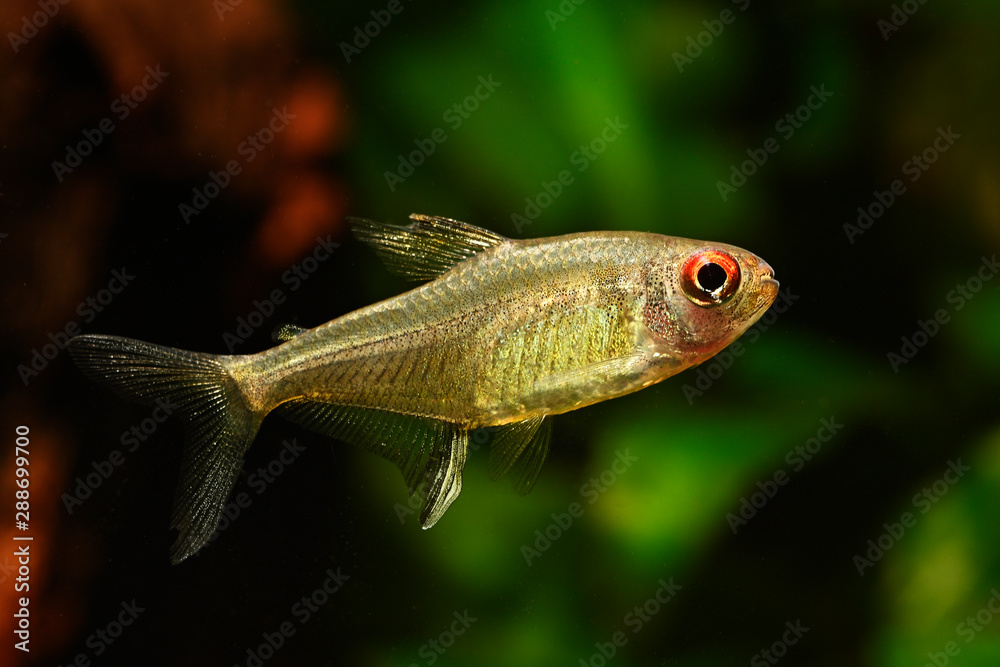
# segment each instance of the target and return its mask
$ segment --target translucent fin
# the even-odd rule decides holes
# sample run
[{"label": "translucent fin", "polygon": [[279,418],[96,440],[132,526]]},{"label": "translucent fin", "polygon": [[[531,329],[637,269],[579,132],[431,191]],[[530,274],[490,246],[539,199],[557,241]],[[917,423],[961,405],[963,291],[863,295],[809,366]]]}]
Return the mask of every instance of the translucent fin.
[{"label": "translucent fin", "polygon": [[292,324],[283,324],[276,327],[272,333],[272,340],[276,343],[282,343],[293,339],[299,335],[309,330]]},{"label": "translucent fin", "polygon": [[525,495],[531,491],[540,473],[548,452],[551,439],[551,419],[544,419],[537,428],[532,439],[524,449],[522,454],[516,461],[511,469],[513,486],[515,491],[518,495]]},{"label": "translucent fin", "polygon": [[436,451],[427,468],[427,477],[430,482],[430,487],[425,504],[420,515],[420,520],[423,528],[427,529],[436,524],[460,493],[462,486],[462,474],[466,460],[468,448],[468,431],[455,429],[451,433],[451,441],[445,441]]},{"label": "translucent fin", "polygon": [[391,271],[414,280],[432,280],[466,259],[483,250],[509,241],[509,239],[482,228],[451,219],[417,214],[411,214],[410,219],[415,222],[406,227],[391,225],[358,218],[348,218],[356,237],[372,246]]},{"label": "translucent fin", "polygon": [[77,366],[90,378],[104,385],[124,399],[151,405],[160,399],[185,421],[187,439],[182,458],[182,468],[176,492],[171,526],[180,532],[171,550],[171,561],[176,564],[199,550],[209,539],[216,528],[225,504],[241,468],[244,454],[256,434],[262,418],[251,411],[237,382],[214,355],[193,353],[121,337],[97,335],[83,335],[70,340],[68,349]]},{"label": "translucent fin", "polygon": [[491,445],[488,466],[491,481],[499,480],[508,472],[532,440],[545,417],[535,417],[503,426],[496,431]]},{"label": "translucent fin", "polygon": [[435,419],[406,415],[382,410],[337,405],[297,399],[283,404],[278,409],[282,416],[319,433],[345,441],[386,458],[400,469],[411,495],[418,492],[425,493],[426,501],[419,520],[425,529],[437,522],[461,492],[461,477],[467,455],[468,432],[452,424]]}]

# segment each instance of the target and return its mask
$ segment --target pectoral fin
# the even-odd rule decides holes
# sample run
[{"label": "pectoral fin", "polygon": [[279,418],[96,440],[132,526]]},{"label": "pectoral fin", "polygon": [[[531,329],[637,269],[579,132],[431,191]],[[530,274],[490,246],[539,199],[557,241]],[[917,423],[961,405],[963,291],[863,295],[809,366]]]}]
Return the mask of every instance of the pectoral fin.
[{"label": "pectoral fin", "polygon": [[507,473],[524,451],[535,434],[544,417],[535,417],[500,427],[495,431],[490,447],[490,453],[488,467],[491,481],[497,481]]},{"label": "pectoral fin", "polygon": [[324,435],[345,441],[386,458],[400,469],[411,495],[420,492],[425,494],[426,500],[420,518],[423,528],[429,528],[437,522],[460,493],[468,446],[468,431],[443,421],[380,410],[323,403],[301,399],[285,403],[277,409],[283,417]]},{"label": "pectoral fin", "polygon": [[510,241],[507,238],[485,229],[452,219],[411,213],[410,219],[415,222],[406,227],[391,225],[358,218],[349,218],[355,236],[373,247],[391,271],[414,280],[431,280],[446,272],[454,266],[483,250]]}]

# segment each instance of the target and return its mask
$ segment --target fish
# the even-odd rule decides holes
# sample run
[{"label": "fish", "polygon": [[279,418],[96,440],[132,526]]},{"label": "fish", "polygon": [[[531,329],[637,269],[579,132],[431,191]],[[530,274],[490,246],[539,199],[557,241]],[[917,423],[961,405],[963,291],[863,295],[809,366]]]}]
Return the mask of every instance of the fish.
[{"label": "fish", "polygon": [[287,324],[275,329],[276,346],[254,354],[219,355],[187,351],[118,336],[89,333],[72,338],[66,347],[81,372],[123,399],[148,404],[167,399],[185,424],[185,443],[170,525],[179,532],[169,554],[175,565],[197,552],[211,538],[241,471],[243,459],[264,418],[272,412],[306,428],[382,456],[399,467],[410,493],[423,495],[420,523],[426,530],[437,523],[460,494],[471,432],[485,427],[492,436],[487,469],[493,481],[510,474],[516,493],[528,494],[538,477],[551,443],[551,417],[646,388],[712,357],[746,331],[775,300],[779,286],[771,266],[754,254],[731,245],[632,231],[583,232],[553,237],[516,240],[450,218],[413,214],[407,227],[349,218],[355,236],[372,247],[391,271],[422,284],[406,292],[309,329]]}]

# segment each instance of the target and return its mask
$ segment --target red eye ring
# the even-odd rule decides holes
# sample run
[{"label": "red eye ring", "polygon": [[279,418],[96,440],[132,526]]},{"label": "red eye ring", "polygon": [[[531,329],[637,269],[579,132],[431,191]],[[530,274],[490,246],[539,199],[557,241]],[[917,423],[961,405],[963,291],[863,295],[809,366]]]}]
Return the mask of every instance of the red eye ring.
[{"label": "red eye ring", "polygon": [[686,260],[681,269],[681,286],[686,296],[697,305],[704,307],[719,305],[734,294],[740,283],[741,274],[739,264],[731,255],[718,250],[709,250],[696,253]]}]

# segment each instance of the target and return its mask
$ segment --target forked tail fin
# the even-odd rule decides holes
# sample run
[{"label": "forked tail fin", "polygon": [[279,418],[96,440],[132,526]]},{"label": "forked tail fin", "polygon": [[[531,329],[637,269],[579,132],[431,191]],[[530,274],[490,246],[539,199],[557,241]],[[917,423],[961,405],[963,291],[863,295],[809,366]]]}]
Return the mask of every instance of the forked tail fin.
[{"label": "forked tail fin", "polygon": [[78,367],[90,378],[106,386],[123,399],[153,405],[157,399],[168,401],[185,422],[186,436],[181,472],[176,492],[171,527],[179,529],[179,535],[171,550],[171,561],[176,564],[198,551],[211,537],[221,517],[224,506],[241,468],[244,454],[255,437],[263,416],[254,413],[248,405],[242,389],[217,356],[179,350],[122,337],[101,335],[82,335],[71,339],[68,348]]}]

